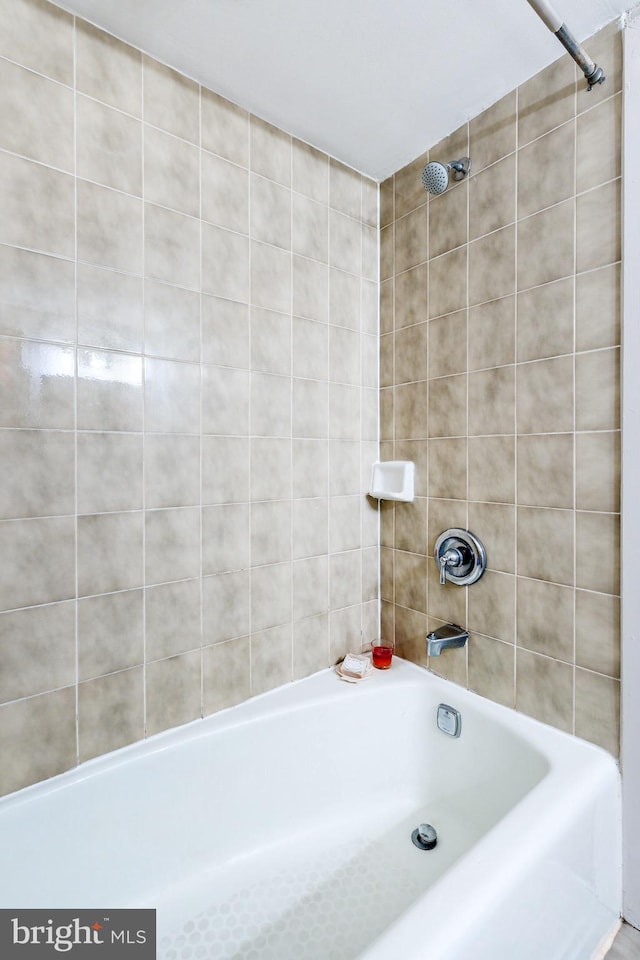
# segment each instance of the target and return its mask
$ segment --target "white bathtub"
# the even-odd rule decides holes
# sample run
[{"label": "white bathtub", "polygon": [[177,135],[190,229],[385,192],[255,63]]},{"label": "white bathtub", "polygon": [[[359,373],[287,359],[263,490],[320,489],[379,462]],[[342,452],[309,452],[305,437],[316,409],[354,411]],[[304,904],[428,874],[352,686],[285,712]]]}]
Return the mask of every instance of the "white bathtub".
[{"label": "white bathtub", "polygon": [[[329,670],[221,713],[124,749],[0,801],[0,907],[157,907],[159,960],[546,960],[590,960],[598,955],[618,921],[621,899],[619,782],[616,764],[604,751],[478,697],[396,658],[391,668],[356,686],[342,682]],[[456,740],[436,728],[436,707],[442,701],[462,711],[462,735]],[[435,825],[440,840],[433,851],[420,851],[411,844],[410,833],[423,820]]]}]

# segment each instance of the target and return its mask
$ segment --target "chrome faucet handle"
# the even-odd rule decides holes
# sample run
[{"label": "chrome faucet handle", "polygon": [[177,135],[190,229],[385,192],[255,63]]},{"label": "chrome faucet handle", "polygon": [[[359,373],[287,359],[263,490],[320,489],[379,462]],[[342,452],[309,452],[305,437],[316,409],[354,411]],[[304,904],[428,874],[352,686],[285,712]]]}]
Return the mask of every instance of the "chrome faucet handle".
[{"label": "chrome faucet handle", "polygon": [[440,584],[445,586],[446,580],[446,571],[447,567],[456,567],[461,565],[464,561],[464,560],[461,550],[454,548],[450,548],[438,557],[440,568]]}]

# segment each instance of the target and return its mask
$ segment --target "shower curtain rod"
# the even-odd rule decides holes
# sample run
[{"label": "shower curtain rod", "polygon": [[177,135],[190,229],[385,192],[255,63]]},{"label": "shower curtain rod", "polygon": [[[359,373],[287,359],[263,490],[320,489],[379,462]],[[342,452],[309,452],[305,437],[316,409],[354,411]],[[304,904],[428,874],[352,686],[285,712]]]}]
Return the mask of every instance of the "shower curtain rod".
[{"label": "shower curtain rod", "polygon": [[561,18],[547,0],[528,0],[529,4],[539,16],[548,28],[560,41],[584,73],[588,86],[588,92],[597,84],[604,83],[605,75],[601,67],[597,66],[578,42]]}]

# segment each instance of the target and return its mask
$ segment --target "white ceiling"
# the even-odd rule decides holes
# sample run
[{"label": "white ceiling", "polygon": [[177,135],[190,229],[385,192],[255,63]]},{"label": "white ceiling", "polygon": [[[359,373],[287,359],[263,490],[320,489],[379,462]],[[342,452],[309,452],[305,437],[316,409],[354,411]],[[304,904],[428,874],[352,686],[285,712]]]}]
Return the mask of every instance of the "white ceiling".
[{"label": "white ceiling", "polygon": [[[183,72],[276,125],[376,179],[383,179],[562,54],[562,48],[524,0],[320,0],[314,4],[307,0],[62,0],[62,5]],[[557,11],[580,41],[629,7],[631,0],[552,0]]]}]

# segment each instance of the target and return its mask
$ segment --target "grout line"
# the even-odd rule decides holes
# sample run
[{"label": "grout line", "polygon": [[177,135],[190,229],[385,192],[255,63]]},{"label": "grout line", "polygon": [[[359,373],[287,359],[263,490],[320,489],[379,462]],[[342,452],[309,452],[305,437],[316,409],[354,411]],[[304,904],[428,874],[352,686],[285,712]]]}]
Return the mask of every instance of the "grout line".
[{"label": "grout line", "polygon": [[[514,644],[512,704],[516,708],[518,696],[517,646],[518,632],[518,593],[517,589],[518,577],[518,521],[519,501],[518,478],[518,443],[517,439],[518,415],[518,367],[516,362],[514,369],[514,429],[516,436],[514,443],[514,554],[513,558],[514,568]],[[516,224],[518,220],[518,186],[520,146],[520,88],[517,86],[515,94],[515,152],[516,160],[514,164],[514,213]],[[518,302],[518,227],[514,231],[514,258],[515,262],[514,277],[514,359],[518,358],[518,341],[519,325]]]},{"label": "grout line", "polygon": [[75,709],[76,764],[80,764],[80,713],[79,709],[80,677],[79,661],[80,657],[79,614],[79,573],[78,550],[79,541],[78,506],[78,346],[78,214],[77,146],[77,19],[74,15],[72,21],[73,48],[73,150],[74,182],[74,351],[74,425],[73,429],[74,441],[74,528],[75,548],[74,552],[75,572]]},{"label": "grout line", "polygon": [[[142,280],[142,435],[141,439],[142,447],[142,548],[143,586],[142,595],[143,600],[142,621],[143,660],[142,667],[143,693],[143,738],[148,737],[147,696],[147,642],[146,638],[147,608],[146,520],[147,516],[146,487],[146,428],[146,394],[147,372],[145,356],[147,332],[146,327],[146,279]],[[145,168],[145,124],[141,121],[141,153],[140,158],[142,222],[142,273],[145,274],[146,246],[145,234],[147,206],[145,200],[146,187]],[[145,72],[141,64],[140,77],[141,109],[141,119],[144,120],[144,80]]]}]

